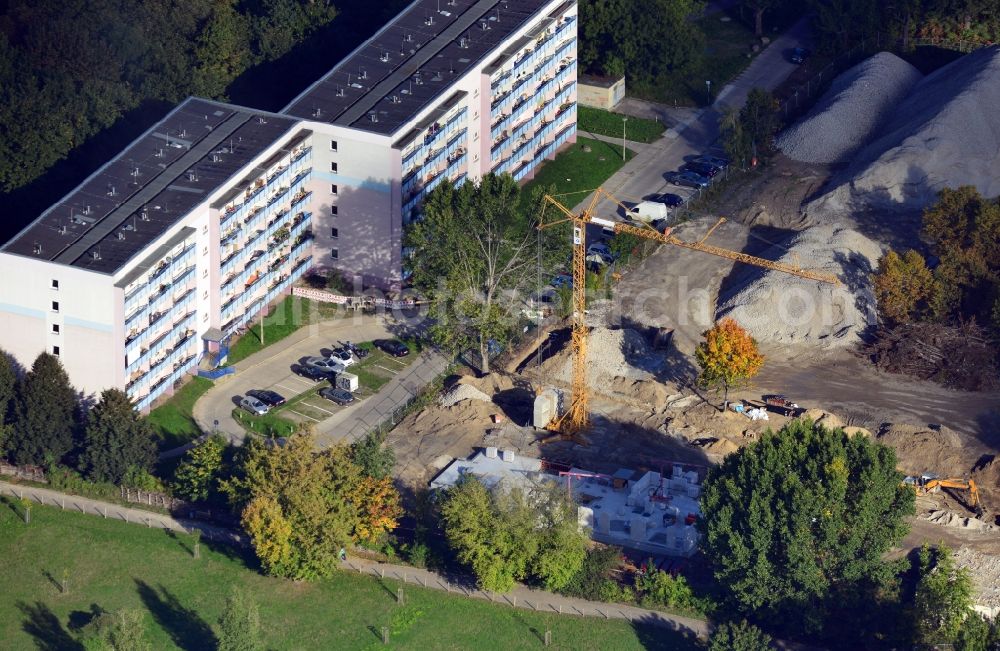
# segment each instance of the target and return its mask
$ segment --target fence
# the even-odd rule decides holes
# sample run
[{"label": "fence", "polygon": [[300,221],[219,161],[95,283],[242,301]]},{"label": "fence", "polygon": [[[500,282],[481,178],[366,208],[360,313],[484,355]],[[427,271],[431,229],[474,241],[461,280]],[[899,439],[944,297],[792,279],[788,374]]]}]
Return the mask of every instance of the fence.
[{"label": "fence", "polygon": [[40,467],[31,465],[17,466],[0,461],[0,475],[7,476],[22,480],[30,481],[38,483],[48,483],[44,470]]},{"label": "fence", "polygon": [[161,493],[146,491],[124,487],[120,487],[122,501],[123,500],[130,503],[141,504],[163,508],[169,511],[184,510],[190,506],[184,501]]},{"label": "fence", "polygon": [[301,287],[292,287],[292,295],[320,302],[345,305],[349,308],[356,309],[372,309],[376,307],[397,308],[408,308],[416,305],[415,300],[394,300],[385,298],[369,296],[361,296],[357,297],[334,294],[323,290]]}]

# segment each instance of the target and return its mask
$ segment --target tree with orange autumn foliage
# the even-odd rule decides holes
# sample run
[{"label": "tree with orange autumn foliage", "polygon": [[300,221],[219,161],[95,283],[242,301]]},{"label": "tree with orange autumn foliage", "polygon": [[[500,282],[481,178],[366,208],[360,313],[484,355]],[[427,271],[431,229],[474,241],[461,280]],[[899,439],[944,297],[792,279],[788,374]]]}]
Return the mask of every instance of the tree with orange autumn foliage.
[{"label": "tree with orange autumn foliage", "polygon": [[363,475],[355,487],[351,500],[358,509],[358,519],[355,525],[353,536],[355,541],[363,543],[375,543],[385,534],[395,529],[398,524],[397,520],[402,514],[399,495],[390,478],[377,479]]},{"label": "tree with orange autumn foliage", "polygon": [[764,362],[764,357],[758,350],[756,341],[733,319],[725,318],[703,334],[705,341],[698,346],[695,352],[697,361],[702,370],[698,378],[698,384],[707,389],[724,389],[724,398],[728,403],[728,392],[731,387],[743,386],[759,372]]}]

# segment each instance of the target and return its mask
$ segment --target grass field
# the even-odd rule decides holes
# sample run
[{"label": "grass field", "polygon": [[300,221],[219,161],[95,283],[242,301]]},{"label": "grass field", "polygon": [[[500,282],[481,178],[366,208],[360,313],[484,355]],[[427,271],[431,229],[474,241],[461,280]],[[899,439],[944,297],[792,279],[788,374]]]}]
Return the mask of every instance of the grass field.
[{"label": "grass field", "polygon": [[[623,115],[599,109],[580,105],[578,109],[578,131],[620,138],[623,134]],[[658,121],[633,117],[629,117],[625,125],[625,135],[628,140],[645,143],[650,143],[658,139],[666,127]]]},{"label": "grass field", "polygon": [[[585,198],[588,193],[599,186],[624,165],[621,147],[590,138],[578,137],[577,141],[553,160],[545,162],[536,172],[534,178],[524,186],[521,193],[522,205],[526,205],[535,187],[546,188],[553,184],[557,195],[568,195],[560,198],[569,208]],[[635,154],[630,150],[626,150],[626,159],[630,160]],[[591,152],[584,151],[584,147],[590,147]]]},{"label": "grass field", "polygon": [[334,304],[316,303],[304,298],[288,296],[276,305],[264,321],[264,345],[261,344],[260,320],[249,326],[246,333],[230,345],[227,364],[234,364],[290,335],[305,325],[342,316],[345,312],[343,308]]},{"label": "grass field", "polygon": [[148,420],[160,433],[162,437],[160,447],[165,450],[177,447],[186,443],[202,434],[192,415],[193,406],[199,398],[213,386],[213,382],[205,378],[195,377],[182,386],[168,401],[151,411],[148,416]]},{"label": "grass field", "polygon": [[[541,649],[545,630],[551,630],[553,649],[668,649],[681,651],[700,648],[663,629],[631,625],[625,622],[536,613],[406,585],[404,605],[396,604],[397,583],[346,572],[324,582],[300,583],[263,577],[253,569],[253,563],[229,548],[214,549],[203,543],[200,560],[192,557],[190,539],[158,530],[37,506],[32,509],[32,524],[24,525],[7,502],[0,503],[0,584],[0,639],[5,650],[83,651],[69,625],[85,623],[93,609],[139,608],[145,613],[147,638],[154,649],[214,649],[217,622],[230,586],[242,587],[258,602],[266,648],[279,650],[382,649]],[[385,647],[381,641],[382,626],[391,628],[391,644]],[[58,589],[65,572],[67,592]]]}]

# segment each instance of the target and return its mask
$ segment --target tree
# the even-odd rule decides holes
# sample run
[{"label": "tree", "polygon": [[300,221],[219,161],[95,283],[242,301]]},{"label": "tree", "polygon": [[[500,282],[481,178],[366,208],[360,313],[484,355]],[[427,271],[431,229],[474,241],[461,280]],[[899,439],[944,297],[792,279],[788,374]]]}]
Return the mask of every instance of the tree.
[{"label": "tree", "polygon": [[965,620],[972,614],[973,586],[969,569],[957,567],[950,549],[944,546],[932,550],[925,544],[921,549],[919,557],[919,579],[915,596],[914,613],[916,638],[915,642],[921,645],[952,644],[957,640]]},{"label": "tree", "polygon": [[745,168],[755,158],[761,161],[774,152],[774,139],[780,125],[778,114],[779,104],[771,93],[763,89],[755,88],[749,92],[745,105],[737,111],[733,109],[728,110],[720,117],[720,135],[727,154],[735,161],[740,161]]},{"label": "tree", "polygon": [[139,609],[124,609],[113,612],[100,611],[94,604],[95,617],[85,628],[82,637],[83,647],[89,651],[148,651],[153,648],[146,638],[145,614]]},{"label": "tree", "polygon": [[942,189],[937,202],[923,212],[923,237],[931,243],[931,249],[940,261],[933,274],[940,288],[934,303],[935,315],[944,318],[974,318],[981,324],[991,323],[996,302],[1000,297],[1000,201],[983,198],[974,186],[964,186],[957,189]]},{"label": "tree", "polygon": [[927,268],[924,258],[917,251],[909,249],[902,256],[891,250],[880,259],[878,268],[872,279],[879,312],[883,320],[889,324],[908,323],[914,320],[920,320],[929,313],[936,289],[936,284],[931,271]]},{"label": "tree", "polygon": [[738,623],[726,622],[719,624],[713,632],[710,638],[708,651],[769,651],[774,648],[771,644],[771,638],[755,626],[748,623],[745,619]]},{"label": "tree", "polygon": [[187,451],[183,460],[175,472],[173,486],[176,493],[186,499],[193,501],[202,501],[207,500],[215,493],[216,487],[214,483],[223,465],[223,454],[226,447],[226,440],[221,435],[214,435]]},{"label": "tree", "polygon": [[217,651],[263,651],[264,647],[261,635],[261,627],[258,607],[252,597],[238,587],[233,587],[227,599],[224,611],[219,621],[220,629]]},{"label": "tree", "polygon": [[[431,301],[431,315],[435,321],[429,332],[436,343],[457,352],[471,348],[479,353],[481,371],[489,372],[491,341],[504,346],[515,331],[520,311],[519,293],[529,289],[536,276],[538,238],[553,239],[549,230],[541,234],[534,227],[536,223],[522,208],[519,186],[510,175],[486,174],[478,184],[467,182],[456,189],[448,180],[435,188],[424,201],[424,218],[411,224],[406,233],[406,241],[413,254],[408,263],[415,287]],[[554,251],[565,251],[568,242],[560,246],[556,242]],[[546,258],[552,255],[551,249],[545,246]]]},{"label": "tree", "polygon": [[378,430],[370,432],[363,438],[351,444],[351,457],[353,461],[361,470],[364,475],[377,479],[383,479],[390,476],[395,465],[395,455],[393,449],[385,444],[385,433]]},{"label": "tree", "polygon": [[481,589],[497,592],[508,592],[517,581],[525,578],[537,548],[537,540],[533,534],[535,523],[523,492],[517,489],[492,493],[477,479],[469,478],[448,489],[440,509],[446,538],[460,561],[470,566]]},{"label": "tree", "polygon": [[383,535],[396,528],[398,519],[403,513],[398,492],[389,477],[377,478],[369,476],[361,476],[352,493],[351,500],[358,510],[358,518],[352,535],[355,541],[371,544],[381,539]]},{"label": "tree", "polygon": [[0,349],[0,458],[4,457],[5,447],[5,441],[12,430],[13,414],[17,393],[17,377],[12,359],[6,352]]},{"label": "tree", "polygon": [[541,516],[537,532],[539,539],[538,550],[531,563],[531,574],[540,580],[546,590],[555,591],[563,589],[581,569],[587,554],[587,538],[580,530],[576,505],[562,490],[557,484],[550,487],[538,489],[535,497]]},{"label": "tree", "polygon": [[156,460],[156,444],[153,429],[145,419],[136,412],[130,398],[119,389],[109,389],[102,392],[100,400],[90,413],[85,430],[83,450],[79,462],[80,470],[92,481],[120,483],[129,471],[150,470]]},{"label": "tree", "polygon": [[70,384],[68,377],[57,357],[43,352],[36,359],[19,388],[16,406],[17,427],[10,438],[9,448],[13,461],[17,464],[32,464],[59,463],[72,451],[79,420],[77,393]]},{"label": "tree", "polygon": [[735,320],[727,317],[704,333],[705,341],[698,346],[695,352],[697,361],[702,370],[697,382],[702,386],[711,389],[724,388],[725,394],[724,400],[728,401],[728,392],[731,387],[739,386],[747,382],[758,373],[764,362],[764,357],[759,353],[756,342]]},{"label": "tree", "polygon": [[781,4],[783,0],[741,0],[741,4],[752,11],[754,16],[754,35],[759,38],[764,35],[763,24],[763,17],[765,12],[775,8]]},{"label": "tree", "polygon": [[793,420],[776,433],[768,431],[758,441],[725,458],[722,464],[711,468],[702,489],[701,511],[712,516],[699,521],[703,550],[714,566],[714,575],[739,611],[782,622],[795,631],[819,629],[831,607],[842,608],[868,587],[891,585],[895,574],[893,566],[882,557],[908,531],[904,518],[914,512],[914,492],[902,485],[894,450],[860,435],[849,437],[841,429],[827,430],[807,420]]},{"label": "tree", "polygon": [[294,434],[283,446],[268,447],[262,444],[252,444],[240,461],[240,471],[234,478],[224,483],[223,488],[234,504],[246,504],[241,518],[266,573],[275,576],[304,580],[329,577],[337,567],[339,550],[350,545],[353,540],[374,537],[395,527],[395,519],[398,515],[398,496],[389,479],[378,480],[364,477],[358,467],[351,461],[349,451],[344,445],[314,452],[314,436],[306,432]]}]

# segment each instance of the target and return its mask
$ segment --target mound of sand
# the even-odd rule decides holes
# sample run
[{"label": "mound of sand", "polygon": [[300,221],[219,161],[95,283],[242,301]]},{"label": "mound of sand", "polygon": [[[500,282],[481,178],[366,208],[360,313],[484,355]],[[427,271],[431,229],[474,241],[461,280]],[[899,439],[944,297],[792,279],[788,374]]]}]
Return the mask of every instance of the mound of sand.
[{"label": "mound of sand", "polygon": [[[650,380],[663,364],[664,360],[662,352],[653,350],[649,342],[637,331],[627,328],[616,329],[596,327],[590,331],[587,342],[587,363],[588,383],[592,390],[603,392],[613,391],[614,378],[625,378],[629,380]],[[545,361],[541,367],[541,377],[566,384],[572,382],[572,355],[569,346],[564,350]]]},{"label": "mound of sand", "polygon": [[786,344],[808,344],[824,348],[846,347],[858,343],[860,333],[874,321],[874,299],[870,286],[870,276],[882,252],[876,243],[857,232],[837,224],[815,226],[797,233],[785,245],[777,245],[763,257],[836,275],[844,285],[836,286],[774,271],[764,271],[759,278],[727,298],[720,297],[718,317],[732,317],[759,341]]},{"label": "mound of sand", "polygon": [[893,54],[882,51],[839,75],[806,117],[783,132],[776,142],[779,149],[789,157],[797,161],[826,164],[849,161],[852,155],[869,141],[871,133],[884,121],[922,76],[916,68]]},{"label": "mound of sand", "polygon": [[858,151],[851,166],[831,181],[831,191],[808,205],[809,214],[839,215],[868,210],[910,213],[921,209],[934,201],[941,188],[974,185],[986,197],[1000,196],[1000,111],[995,110],[1000,104],[1000,45],[977,50],[941,68],[914,85],[878,131],[879,137]]},{"label": "mound of sand", "polygon": [[451,407],[464,400],[469,400],[480,401],[489,403],[493,401],[490,396],[470,384],[460,383],[445,393],[441,395],[438,402],[441,407]]},{"label": "mound of sand", "polygon": [[986,533],[995,531],[997,527],[981,520],[947,510],[935,510],[925,516],[928,521],[940,525],[957,528]]},{"label": "mound of sand", "polygon": [[963,455],[961,439],[959,435],[946,427],[935,429],[904,424],[890,424],[878,437],[879,442],[889,445],[897,451],[900,470],[911,475],[917,475],[927,472],[932,472],[944,476],[961,476],[968,471],[968,464]]}]

